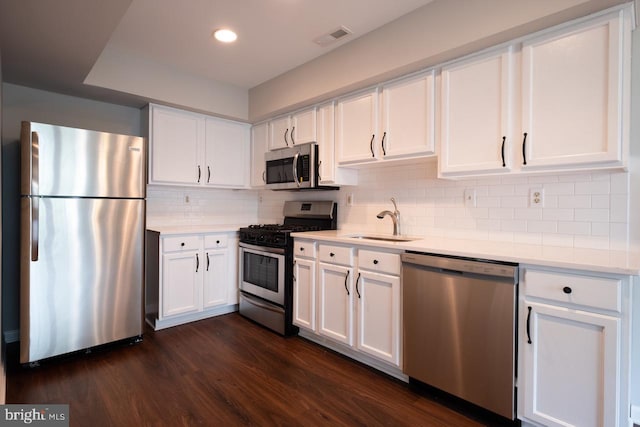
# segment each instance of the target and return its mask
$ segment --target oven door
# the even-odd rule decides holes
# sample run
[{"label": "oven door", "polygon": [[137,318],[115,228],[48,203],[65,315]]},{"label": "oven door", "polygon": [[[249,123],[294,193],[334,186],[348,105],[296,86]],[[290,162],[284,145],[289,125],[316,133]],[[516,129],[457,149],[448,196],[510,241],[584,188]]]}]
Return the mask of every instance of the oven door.
[{"label": "oven door", "polygon": [[285,292],[285,251],[281,248],[275,248],[256,246],[240,242],[239,245],[239,286],[241,290],[250,294],[257,296],[280,306],[284,306]]}]

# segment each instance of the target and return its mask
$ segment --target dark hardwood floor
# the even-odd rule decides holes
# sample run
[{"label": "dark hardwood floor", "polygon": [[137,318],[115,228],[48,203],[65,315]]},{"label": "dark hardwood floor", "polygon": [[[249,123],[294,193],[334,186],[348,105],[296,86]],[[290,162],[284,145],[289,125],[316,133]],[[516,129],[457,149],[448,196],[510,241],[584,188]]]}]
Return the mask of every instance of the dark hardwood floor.
[{"label": "dark hardwood floor", "polygon": [[262,426],[317,425],[348,426],[472,426],[486,425],[414,391],[406,384],[298,337],[282,338],[234,313],[156,332],[148,329],[141,344],[113,347],[99,351],[47,361],[37,368],[24,368],[15,363],[17,355],[9,353],[7,403],[70,403],[70,426],[194,426],[230,426],[243,425]]}]

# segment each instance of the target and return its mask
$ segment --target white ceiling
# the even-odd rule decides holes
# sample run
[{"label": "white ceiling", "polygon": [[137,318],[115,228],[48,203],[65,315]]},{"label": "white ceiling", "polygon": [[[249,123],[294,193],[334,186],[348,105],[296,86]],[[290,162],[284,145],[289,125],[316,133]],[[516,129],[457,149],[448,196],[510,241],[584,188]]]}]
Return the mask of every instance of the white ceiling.
[{"label": "white ceiling", "polygon": [[[180,72],[248,89],[325,53],[424,5],[433,0],[108,0],[1,0],[0,5],[0,53],[2,57],[2,81],[53,91],[133,104],[139,103],[139,99],[82,83],[104,50],[118,51],[170,67]],[[336,29],[342,25],[352,30],[353,34],[329,46],[322,47],[314,43],[313,39]],[[238,41],[231,45],[222,45],[211,38],[212,31],[220,27],[230,27],[238,33]]]},{"label": "white ceiling", "polygon": [[[430,2],[430,0],[189,0],[134,0],[107,43],[109,48],[123,50],[148,60],[172,66],[185,72],[248,89],[306,62],[383,25]],[[354,33],[329,46],[322,47],[313,42],[315,38],[338,29],[342,24]],[[211,37],[213,30],[222,27],[229,27],[238,33],[238,40],[232,44],[222,44]]]}]

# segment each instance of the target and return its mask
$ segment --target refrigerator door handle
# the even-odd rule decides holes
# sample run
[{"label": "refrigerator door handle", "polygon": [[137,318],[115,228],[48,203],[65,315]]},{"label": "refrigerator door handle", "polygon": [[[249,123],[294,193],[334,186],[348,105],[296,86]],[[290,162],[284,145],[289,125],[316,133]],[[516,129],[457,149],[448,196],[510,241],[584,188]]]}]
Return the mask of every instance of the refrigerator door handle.
[{"label": "refrigerator door handle", "polygon": [[31,171],[32,175],[31,180],[31,195],[39,195],[39,136],[36,131],[32,131],[31,152]]},{"label": "refrigerator door handle", "polygon": [[31,209],[31,261],[35,262],[38,261],[39,255],[39,197],[30,197]]}]

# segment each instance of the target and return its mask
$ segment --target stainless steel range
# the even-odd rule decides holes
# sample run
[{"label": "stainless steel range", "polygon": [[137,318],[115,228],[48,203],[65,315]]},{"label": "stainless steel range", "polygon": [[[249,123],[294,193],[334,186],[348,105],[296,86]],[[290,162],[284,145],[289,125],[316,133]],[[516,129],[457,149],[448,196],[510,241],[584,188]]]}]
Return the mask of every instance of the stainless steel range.
[{"label": "stainless steel range", "polygon": [[240,229],[239,235],[240,265],[239,274],[240,304],[239,313],[283,335],[291,335],[297,333],[298,328],[292,325],[293,286],[293,238],[289,235],[293,232],[337,229],[337,203],[330,201],[319,201],[309,202],[287,201],[284,206],[284,224],[254,225]]}]

